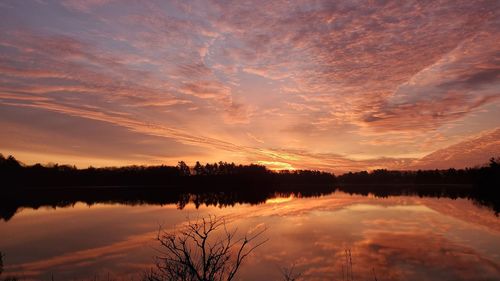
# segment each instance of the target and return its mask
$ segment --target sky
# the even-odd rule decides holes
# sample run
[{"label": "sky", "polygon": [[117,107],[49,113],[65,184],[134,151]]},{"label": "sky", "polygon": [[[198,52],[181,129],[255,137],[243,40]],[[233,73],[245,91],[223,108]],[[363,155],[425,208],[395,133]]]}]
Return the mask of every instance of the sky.
[{"label": "sky", "polygon": [[140,164],[149,165],[203,162],[221,161],[262,164],[274,169],[315,169],[338,172],[383,168],[400,169],[465,167],[486,163],[490,157],[500,157],[500,1],[280,1],[234,1],[48,0],[16,1],[0,0],[0,153],[10,154],[27,164],[52,162],[74,164],[80,167]]}]

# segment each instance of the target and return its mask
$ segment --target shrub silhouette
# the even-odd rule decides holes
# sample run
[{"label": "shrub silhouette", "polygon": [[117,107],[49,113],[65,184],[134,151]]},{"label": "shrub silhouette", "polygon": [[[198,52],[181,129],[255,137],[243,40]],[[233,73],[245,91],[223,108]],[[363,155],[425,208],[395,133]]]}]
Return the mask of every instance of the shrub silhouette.
[{"label": "shrub silhouette", "polygon": [[157,238],[161,246],[161,254],[157,258],[156,268],[145,274],[144,281],[228,281],[233,280],[242,263],[251,252],[268,240],[257,241],[265,231],[265,228],[236,239],[236,231],[229,231],[224,218],[213,216],[208,217],[192,221],[175,233],[159,231]]}]

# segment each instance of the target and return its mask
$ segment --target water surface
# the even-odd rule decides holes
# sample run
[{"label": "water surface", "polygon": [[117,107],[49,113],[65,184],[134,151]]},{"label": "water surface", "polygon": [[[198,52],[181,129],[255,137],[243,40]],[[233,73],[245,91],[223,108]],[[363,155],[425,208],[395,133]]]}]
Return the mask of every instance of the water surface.
[{"label": "water surface", "polygon": [[352,269],[355,280],[374,280],[374,273],[378,280],[500,280],[500,220],[491,210],[464,199],[433,198],[412,196],[392,196],[382,198],[337,192],[319,197],[301,198],[295,194],[270,198],[261,204],[237,204],[224,207],[188,204],[181,210],[178,204],[152,205],[147,204],[131,205],[106,203],[92,204],[78,203],[63,207],[23,208],[9,219],[0,221],[0,251],[4,252],[5,273],[1,276],[16,275],[31,280],[50,280],[53,274],[55,280],[83,280],[98,277],[105,279],[108,275],[125,280],[138,280],[142,271],[151,267],[158,247],[155,237],[160,224],[165,229],[174,229],[188,219],[213,214],[226,217],[232,229],[236,227],[241,235],[257,227],[268,227],[265,236],[270,240],[254,252],[245,262],[238,275],[238,280],[280,280],[280,268],[294,265],[297,272],[302,272],[302,280],[343,280],[342,271],[345,266],[345,249],[352,252]]}]

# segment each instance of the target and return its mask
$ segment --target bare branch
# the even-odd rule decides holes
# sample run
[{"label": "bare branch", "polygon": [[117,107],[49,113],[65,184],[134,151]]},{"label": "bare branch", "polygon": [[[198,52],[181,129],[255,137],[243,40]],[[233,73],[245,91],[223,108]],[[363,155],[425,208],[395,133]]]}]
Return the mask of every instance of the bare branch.
[{"label": "bare branch", "polygon": [[282,277],[283,277],[283,281],[295,281],[299,279],[301,277],[302,273],[296,273],[295,270],[295,264],[294,264],[290,267],[285,267],[281,269]]},{"label": "bare branch", "polygon": [[235,238],[237,230],[228,230],[225,219],[214,215],[194,221],[188,220],[188,224],[175,233],[163,232],[159,229],[157,237],[162,250],[157,251],[161,254],[157,258],[156,269],[145,274],[144,281],[163,281],[167,280],[182,281],[229,281],[234,278],[244,259],[258,247],[265,243],[267,239],[257,241],[266,230],[265,228],[241,238]]}]

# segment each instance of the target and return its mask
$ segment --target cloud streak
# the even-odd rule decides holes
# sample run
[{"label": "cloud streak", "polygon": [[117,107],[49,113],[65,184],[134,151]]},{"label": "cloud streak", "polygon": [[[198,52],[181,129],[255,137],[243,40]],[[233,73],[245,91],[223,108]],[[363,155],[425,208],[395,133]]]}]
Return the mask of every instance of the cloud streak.
[{"label": "cloud streak", "polygon": [[[412,167],[410,163],[432,152],[458,143],[464,139],[498,127],[499,72],[499,1],[422,1],[398,2],[306,1],[250,1],[227,4],[221,1],[168,1],[126,2],[95,0],[59,2],[10,3],[0,13],[0,104],[22,111],[31,108],[89,120],[116,125],[131,133],[163,138],[208,150],[206,155],[193,155],[186,149],[185,158],[206,161],[230,160],[243,162],[280,163],[285,167],[335,170]],[[499,152],[488,148],[483,155]],[[452,161],[447,165],[460,165]]]}]

